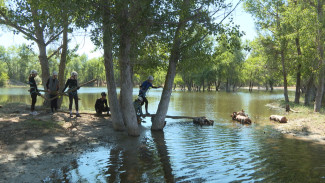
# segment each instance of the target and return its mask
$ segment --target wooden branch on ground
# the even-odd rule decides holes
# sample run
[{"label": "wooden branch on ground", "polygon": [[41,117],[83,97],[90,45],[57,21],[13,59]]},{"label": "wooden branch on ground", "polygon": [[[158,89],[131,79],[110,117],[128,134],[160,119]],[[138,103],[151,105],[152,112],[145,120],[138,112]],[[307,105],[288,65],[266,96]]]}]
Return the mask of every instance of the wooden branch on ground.
[{"label": "wooden branch on ground", "polygon": [[279,121],[277,122],[283,123],[287,123],[287,118],[283,116],[275,115],[271,115],[270,118],[270,120]]},{"label": "wooden branch on ground", "polygon": [[[49,91],[45,90],[38,90],[39,92],[43,92],[47,93]],[[64,93],[63,96],[70,96],[68,94]],[[78,96],[78,100],[82,100],[79,98]],[[50,100],[51,102],[51,99],[47,99],[45,100]],[[40,96],[43,98],[45,97]],[[29,92],[31,91],[29,90],[28,90]],[[54,96],[53,99],[55,99]]]},{"label": "wooden branch on ground", "polygon": [[300,111],[296,111],[290,108],[290,111],[296,113],[300,113]]},{"label": "wooden branch on ground", "polygon": [[73,92],[77,90],[79,89],[77,88],[79,88],[93,82],[97,80],[98,79],[93,79],[80,85],[78,87],[72,88],[66,91],[67,92],[60,93],[55,97],[53,97],[49,99],[50,101],[55,99],[63,95],[65,95],[69,93],[69,92]]}]

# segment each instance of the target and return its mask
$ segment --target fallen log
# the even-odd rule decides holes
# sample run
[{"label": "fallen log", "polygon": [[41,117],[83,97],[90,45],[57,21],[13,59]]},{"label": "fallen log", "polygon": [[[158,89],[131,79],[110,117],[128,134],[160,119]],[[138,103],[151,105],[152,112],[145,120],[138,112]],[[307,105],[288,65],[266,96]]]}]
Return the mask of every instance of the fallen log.
[{"label": "fallen log", "polygon": [[214,122],[213,120],[209,120],[204,117],[195,117],[197,118],[193,118],[193,123],[197,125],[204,126],[202,125],[207,126],[212,126]]},{"label": "fallen log", "polygon": [[275,115],[271,115],[270,118],[270,120],[279,121],[277,122],[283,123],[287,123],[287,118],[283,116]]},{"label": "fallen log", "polygon": [[249,117],[245,116],[238,115],[238,117],[237,115],[235,120],[238,121],[243,124],[251,124],[251,119],[250,121]]},{"label": "fallen log", "polygon": [[242,110],[238,112],[234,112],[231,114],[232,120],[235,120],[243,124],[251,124],[251,121],[247,114],[245,114],[244,110]]},{"label": "fallen log", "polygon": [[[202,126],[205,125],[209,125],[207,126],[213,125],[214,121],[212,120],[205,119],[207,118],[203,116],[202,117],[198,117],[182,116],[174,116],[166,115],[166,118],[177,119],[192,119],[194,124],[197,124]],[[147,115],[144,117],[155,117],[155,114],[149,114],[151,115]]]}]

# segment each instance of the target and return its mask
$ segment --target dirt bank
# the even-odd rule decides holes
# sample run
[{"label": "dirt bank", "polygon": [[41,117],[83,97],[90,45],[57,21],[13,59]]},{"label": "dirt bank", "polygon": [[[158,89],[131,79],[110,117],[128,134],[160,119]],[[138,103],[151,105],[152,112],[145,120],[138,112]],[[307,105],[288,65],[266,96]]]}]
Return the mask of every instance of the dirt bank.
[{"label": "dirt bank", "polygon": [[51,174],[51,170],[60,168],[70,163],[79,154],[86,149],[93,148],[100,145],[109,145],[114,137],[114,133],[110,119],[108,115],[98,116],[90,114],[82,114],[82,118],[70,118],[65,112],[58,112],[54,114],[50,114],[48,110],[38,109],[40,114],[36,116],[29,115],[29,106],[24,104],[11,104],[0,107],[0,174],[1,172],[0,182],[39,182],[47,176]]},{"label": "dirt bank", "polygon": [[278,109],[280,114],[286,116],[289,122],[285,123],[281,123],[273,122],[274,128],[284,134],[288,137],[311,141],[318,143],[325,144],[325,119],[324,110],[319,113],[314,113],[312,107],[307,107],[300,105],[296,105],[290,102],[290,106],[295,112],[284,113],[285,110],[283,102],[276,102],[278,103],[273,103],[266,106],[274,109]]}]

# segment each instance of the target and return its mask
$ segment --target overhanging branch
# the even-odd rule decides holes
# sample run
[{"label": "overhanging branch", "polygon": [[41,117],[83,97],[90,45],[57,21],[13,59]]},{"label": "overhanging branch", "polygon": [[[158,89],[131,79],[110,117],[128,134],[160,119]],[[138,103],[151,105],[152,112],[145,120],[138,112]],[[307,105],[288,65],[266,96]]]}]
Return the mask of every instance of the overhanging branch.
[{"label": "overhanging branch", "polygon": [[63,45],[60,46],[60,47],[49,56],[48,57],[47,59],[49,60],[50,59],[56,54],[63,48]]},{"label": "overhanging branch", "polygon": [[61,31],[57,34],[50,38],[45,44],[46,46],[58,38],[60,34],[61,35],[63,32],[63,30]]}]

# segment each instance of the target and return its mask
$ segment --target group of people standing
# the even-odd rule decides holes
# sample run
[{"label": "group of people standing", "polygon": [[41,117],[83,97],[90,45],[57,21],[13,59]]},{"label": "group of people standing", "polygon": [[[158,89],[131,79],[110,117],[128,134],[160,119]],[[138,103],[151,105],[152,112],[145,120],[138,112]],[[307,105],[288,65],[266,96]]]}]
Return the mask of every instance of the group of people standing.
[{"label": "group of people standing", "polygon": [[[68,88],[69,88],[68,92],[69,100],[69,105],[70,117],[73,117],[72,112],[72,107],[73,101],[74,99],[76,112],[76,117],[82,117],[79,113],[78,106],[78,93],[77,91],[79,88],[77,79],[78,73],[74,71],[72,73],[71,71],[71,76],[67,81],[63,90],[62,89],[62,94]],[[49,93],[51,105],[51,109],[52,113],[56,112],[58,108],[57,102],[58,102],[59,85],[58,74],[55,70],[51,77],[47,80],[45,92]],[[37,75],[37,71],[33,69],[30,73],[29,79],[30,89],[30,93],[32,100],[31,109],[31,113],[29,114],[35,115],[39,114],[35,111],[35,104],[37,101],[37,96],[41,96],[36,83],[35,78]]]},{"label": "group of people standing", "polygon": [[[151,115],[148,111],[148,101],[146,97],[147,91],[151,88],[160,88],[160,86],[153,86],[152,84],[153,80],[153,76],[149,76],[147,80],[143,82],[140,86],[139,94],[137,98],[133,103],[135,108],[136,113],[139,123],[139,119],[145,115],[142,112],[142,106],[145,104],[146,115]],[[79,113],[78,98],[78,93],[79,87],[77,78],[78,74],[77,72],[73,71],[70,78],[66,82],[65,86],[61,92],[62,94],[68,87],[69,105],[70,117],[73,117],[72,110],[73,100],[75,104],[76,113],[76,117],[82,117]],[[47,80],[45,92],[49,93],[51,104],[51,109],[52,113],[56,112],[58,108],[58,103],[59,85],[58,74],[55,70],[51,77]],[[31,110],[30,114],[35,115],[39,114],[35,110],[35,104],[37,101],[37,96],[41,96],[36,83],[35,78],[37,75],[37,70],[31,70],[29,78],[30,90],[30,94],[32,99]],[[109,116],[110,109],[108,106],[105,92],[101,92],[101,98],[97,99],[95,105],[95,109],[97,114],[101,114],[106,111]]]}]

